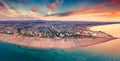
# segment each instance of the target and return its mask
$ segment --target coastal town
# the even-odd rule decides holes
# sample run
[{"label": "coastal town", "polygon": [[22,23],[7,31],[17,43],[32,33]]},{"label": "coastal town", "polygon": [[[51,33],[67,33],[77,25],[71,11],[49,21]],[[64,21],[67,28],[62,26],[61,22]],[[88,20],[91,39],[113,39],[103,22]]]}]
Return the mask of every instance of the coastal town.
[{"label": "coastal town", "polygon": [[[56,23],[45,23],[35,24],[31,24],[27,23],[29,24],[19,23],[20,24],[12,23],[8,23],[6,24],[0,24],[0,33],[7,34],[16,35],[20,36],[18,35],[27,36],[33,37],[48,38],[60,38],[58,39],[65,38],[82,38],[89,37],[87,38],[93,37],[91,38],[100,37],[105,37],[105,35],[108,36],[112,36],[104,33],[105,32],[99,31],[91,31],[89,28],[89,26],[80,26],[76,24],[72,24]],[[97,33],[101,33],[101,35],[99,34]]]},{"label": "coastal town", "polygon": [[[6,39],[3,41],[10,43],[24,46],[28,47],[33,46],[31,47],[35,47],[36,44],[37,46],[37,48],[44,48],[42,47],[47,48],[70,48],[78,46],[85,46],[95,44],[102,42],[103,42],[114,39],[114,37],[113,36],[101,31],[93,31],[89,29],[92,26],[88,25],[82,26],[78,24],[74,23],[56,22],[34,22],[36,23],[32,22],[17,22],[19,23],[11,22],[2,22],[4,23],[0,23],[0,36],[1,36],[0,40]],[[32,39],[32,41],[29,40]],[[36,41],[37,43],[37,44],[35,43]],[[59,46],[56,46],[57,45]]]}]

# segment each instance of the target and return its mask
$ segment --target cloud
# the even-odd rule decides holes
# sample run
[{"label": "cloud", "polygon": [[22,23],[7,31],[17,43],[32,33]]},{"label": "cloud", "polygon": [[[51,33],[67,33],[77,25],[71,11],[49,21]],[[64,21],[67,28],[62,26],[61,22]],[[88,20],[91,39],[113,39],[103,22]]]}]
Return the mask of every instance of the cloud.
[{"label": "cloud", "polygon": [[[96,20],[94,21],[101,20],[99,21],[104,20],[108,20],[106,21],[112,20],[110,21],[117,19],[115,20],[120,20],[120,8],[117,7],[120,7],[118,3],[120,3],[119,0],[109,0],[106,2],[94,4],[94,1],[93,3],[92,1],[93,5],[92,4],[88,4],[83,2],[82,4],[82,2],[78,2],[79,4],[81,6],[76,6],[76,4],[72,4],[72,3],[70,4],[67,2],[63,0],[54,0],[51,2],[50,2],[47,0],[43,1],[45,2],[41,4],[42,0],[34,0],[36,1],[30,0],[12,0],[14,1],[10,0],[0,0],[0,19],[17,19],[15,20],[19,19],[24,20],[26,19],[27,20],[31,19],[32,20],[36,19],[41,20],[39,19],[50,20],[79,20],[77,21],[82,20]],[[69,6],[70,8],[66,7]],[[73,2],[76,3],[77,3],[77,2]],[[26,3],[27,5],[24,4]],[[60,7],[63,6],[62,8]],[[43,16],[46,15],[48,16]],[[64,2],[64,6],[63,4]],[[88,6],[89,5],[91,6]],[[43,9],[44,8],[46,9]]]},{"label": "cloud", "polygon": [[110,1],[112,4],[120,7],[120,0],[110,0]]},{"label": "cloud", "polygon": [[61,7],[64,1],[65,0],[56,0],[55,2],[58,7]]},{"label": "cloud", "polygon": [[39,7],[35,6],[31,8],[31,11],[34,12],[38,12],[39,11]]},{"label": "cloud", "polygon": [[55,12],[58,8],[57,4],[56,3],[52,3],[47,7],[51,10],[48,10],[47,15],[51,15],[56,13]]},{"label": "cloud", "polygon": [[110,7],[112,6],[108,6],[112,4],[108,2],[109,3],[105,3],[99,4],[98,5],[83,9],[70,11],[69,12],[59,13],[48,15],[47,15],[45,19],[50,20],[70,20],[81,21],[82,20],[87,21],[91,20],[89,21],[120,21],[120,9],[116,9],[112,7],[114,6]]},{"label": "cloud", "polygon": [[52,10],[56,10],[57,9],[57,5],[55,3],[51,3],[49,6],[50,9]]},{"label": "cloud", "polygon": [[79,15],[86,16],[110,16],[115,15],[113,16],[117,15],[116,16],[120,15],[120,13],[119,15],[120,9],[115,9],[108,5],[111,3],[101,3],[103,4],[99,4],[95,6],[94,6],[84,9],[76,10],[63,13],[59,13],[48,15],[49,16],[56,16],[60,17],[67,16]]},{"label": "cloud", "polygon": [[55,12],[51,10],[49,10],[47,14],[47,15],[51,15],[56,13]]},{"label": "cloud", "polygon": [[1,1],[0,2],[0,12],[7,12],[8,10],[4,3]]},{"label": "cloud", "polygon": [[23,3],[26,4],[30,1],[28,0],[23,0]]}]

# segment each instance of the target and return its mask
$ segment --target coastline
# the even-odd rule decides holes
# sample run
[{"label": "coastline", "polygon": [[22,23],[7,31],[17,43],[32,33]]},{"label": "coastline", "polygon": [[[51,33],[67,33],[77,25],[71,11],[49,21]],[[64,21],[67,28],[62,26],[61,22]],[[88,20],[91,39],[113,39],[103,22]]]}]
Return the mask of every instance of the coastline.
[{"label": "coastline", "polygon": [[0,38],[1,36],[0,41],[3,42],[8,43],[21,46],[30,48],[41,49],[52,49],[50,48],[59,49],[66,49],[73,48],[84,47],[97,44],[105,42],[110,41],[114,39],[117,39],[115,38],[98,38],[94,39],[90,38],[86,38],[80,39],[80,38],[76,40],[72,39],[67,40],[69,41],[64,41],[64,39],[56,40],[56,41],[52,39],[46,38],[40,38],[28,37],[20,36],[10,35],[4,34],[0,34]]},{"label": "coastline", "polygon": [[119,34],[120,26],[119,28],[120,24],[110,24],[112,25],[108,25],[96,26],[92,27],[89,29],[96,31],[102,31],[109,34],[114,36],[119,38],[117,39],[115,39],[108,42],[98,44],[86,47],[82,48],[79,48],[79,50],[82,50],[89,51],[96,54],[109,54],[113,56],[113,55],[118,56],[120,56],[120,52],[119,54],[120,50],[120,46],[119,48],[120,44],[119,45],[120,41],[120,32]]}]

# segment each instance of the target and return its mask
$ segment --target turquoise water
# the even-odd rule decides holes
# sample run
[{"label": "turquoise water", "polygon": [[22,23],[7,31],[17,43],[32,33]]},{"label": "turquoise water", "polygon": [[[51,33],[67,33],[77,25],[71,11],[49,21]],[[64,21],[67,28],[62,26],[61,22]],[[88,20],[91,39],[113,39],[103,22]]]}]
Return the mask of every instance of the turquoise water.
[{"label": "turquoise water", "polygon": [[23,47],[21,47],[17,46],[4,43],[0,43],[0,61],[120,61],[120,59],[119,59],[120,57],[107,56],[107,55],[94,54],[89,52],[85,52],[80,50],[77,50],[69,52],[62,50],[51,49],[43,50],[30,49]]}]

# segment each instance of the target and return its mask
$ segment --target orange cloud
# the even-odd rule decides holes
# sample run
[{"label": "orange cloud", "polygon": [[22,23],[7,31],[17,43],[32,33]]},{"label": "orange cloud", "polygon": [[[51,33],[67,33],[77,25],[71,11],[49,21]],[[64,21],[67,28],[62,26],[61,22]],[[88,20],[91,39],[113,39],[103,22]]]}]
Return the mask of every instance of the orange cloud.
[{"label": "orange cloud", "polygon": [[64,13],[54,14],[50,15],[45,18],[47,20],[69,20],[82,21],[80,20],[85,21],[90,21],[88,20],[93,21],[104,21],[105,22],[110,21],[114,22],[119,21],[120,23],[120,10],[119,9],[117,10],[111,10],[110,11],[111,7],[106,6],[110,4],[109,3],[107,4],[103,4],[105,3],[101,4],[100,4],[96,6],[82,10],[71,11],[69,12]]},{"label": "orange cloud", "polygon": [[118,9],[119,10],[114,10],[110,7],[106,5],[109,5],[109,3],[104,4],[106,3],[101,3],[103,4],[99,4],[95,6],[85,9],[81,10],[77,10],[64,13],[53,14],[50,16],[62,16],[60,17],[67,16],[79,16],[77,15],[84,16],[101,16],[108,17],[115,16],[113,17],[117,16],[116,17],[120,16],[120,10]]},{"label": "orange cloud", "polygon": [[[11,20],[62,20],[60,21],[64,20],[68,20],[81,21],[90,21],[88,20],[93,21],[119,21],[120,23],[120,11],[119,9],[115,10],[114,10],[110,7],[106,6],[112,3],[105,3],[99,4],[95,6],[81,10],[72,11],[64,13],[62,13],[54,14],[56,13],[55,11],[59,8],[60,0],[55,0],[58,2],[53,3],[48,6],[49,7],[48,12],[47,10],[49,16],[44,17],[39,15],[37,15],[39,14],[35,12],[37,12],[41,9],[37,7],[38,6],[32,7],[30,13],[29,11],[25,11],[21,9],[19,9],[15,10],[14,6],[13,9],[9,9],[10,13],[4,12],[0,13],[1,15],[0,14],[0,19],[3,19],[6,20],[4,19],[8,20],[6,19]],[[1,6],[0,10],[4,10],[3,9],[7,10],[6,6],[4,6],[6,5],[0,2],[0,6]],[[18,13],[15,12],[17,11]]]}]

